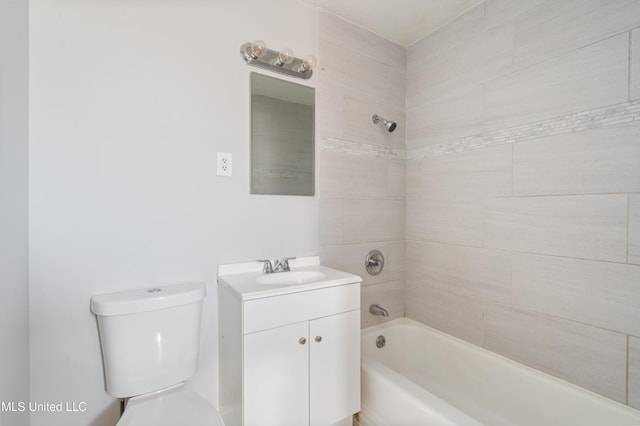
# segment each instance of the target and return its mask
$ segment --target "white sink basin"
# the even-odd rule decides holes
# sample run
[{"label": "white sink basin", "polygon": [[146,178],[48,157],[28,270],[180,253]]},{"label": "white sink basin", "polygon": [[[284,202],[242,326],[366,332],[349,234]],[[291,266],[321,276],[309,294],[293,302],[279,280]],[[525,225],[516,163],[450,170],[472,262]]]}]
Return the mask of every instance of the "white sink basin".
[{"label": "white sink basin", "polygon": [[261,276],[255,281],[259,284],[270,285],[285,285],[309,283],[320,280],[325,277],[324,273],[317,271],[292,271],[288,272],[280,272]]},{"label": "white sink basin", "polygon": [[218,265],[218,284],[232,289],[244,301],[264,298],[299,292],[315,290],[361,282],[363,280],[359,276],[327,267],[320,264],[318,255],[290,260],[291,271],[268,274],[263,273],[263,263],[251,262],[226,265]]}]

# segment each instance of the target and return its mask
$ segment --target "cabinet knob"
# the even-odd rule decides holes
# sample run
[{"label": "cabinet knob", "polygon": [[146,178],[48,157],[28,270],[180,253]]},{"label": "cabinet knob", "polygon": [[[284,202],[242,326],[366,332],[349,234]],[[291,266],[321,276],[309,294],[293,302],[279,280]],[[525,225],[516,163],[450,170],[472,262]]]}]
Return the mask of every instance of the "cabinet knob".
[{"label": "cabinet knob", "polygon": [[322,341],[322,337],[320,336],[316,336],[315,338],[315,342],[319,342],[318,343]]},{"label": "cabinet knob", "polygon": [[303,337],[299,339],[299,344],[303,345],[306,344],[306,338]]}]

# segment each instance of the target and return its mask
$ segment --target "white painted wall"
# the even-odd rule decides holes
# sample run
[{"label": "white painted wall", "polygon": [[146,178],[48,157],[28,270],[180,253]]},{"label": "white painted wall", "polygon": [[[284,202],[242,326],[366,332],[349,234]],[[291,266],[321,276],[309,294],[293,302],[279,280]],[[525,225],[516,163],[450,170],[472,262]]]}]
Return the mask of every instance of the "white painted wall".
[{"label": "white painted wall", "polygon": [[[27,214],[28,202],[28,2],[24,0],[0,0],[0,342],[0,402],[26,402],[29,396],[28,297]],[[19,426],[28,425],[29,419],[28,413],[5,411],[0,412],[0,423]]]},{"label": "white painted wall", "polygon": [[[113,425],[119,412],[116,402],[105,393],[96,321],[89,309],[90,295],[186,280],[205,280],[209,286],[200,368],[192,384],[204,397],[217,402],[217,329],[215,280],[217,264],[266,257],[318,254],[316,197],[249,196],[249,74],[251,70],[239,56],[240,44],[260,37],[272,47],[290,46],[299,56],[317,52],[316,9],[296,0],[261,2],[203,1],[32,0],[30,8],[30,130],[30,253],[31,399],[35,401],[87,402],[86,413],[33,413],[32,425]],[[216,151],[233,153],[233,178],[215,176]]]}]

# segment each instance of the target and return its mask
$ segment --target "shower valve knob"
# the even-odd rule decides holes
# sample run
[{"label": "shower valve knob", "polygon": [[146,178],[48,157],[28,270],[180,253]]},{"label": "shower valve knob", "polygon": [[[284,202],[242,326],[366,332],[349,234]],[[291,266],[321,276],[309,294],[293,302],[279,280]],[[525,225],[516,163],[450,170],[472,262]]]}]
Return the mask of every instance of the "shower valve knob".
[{"label": "shower valve knob", "polygon": [[365,267],[367,272],[371,275],[375,275],[379,274],[382,270],[384,266],[384,257],[382,253],[377,250],[371,250],[367,255],[365,259]]}]

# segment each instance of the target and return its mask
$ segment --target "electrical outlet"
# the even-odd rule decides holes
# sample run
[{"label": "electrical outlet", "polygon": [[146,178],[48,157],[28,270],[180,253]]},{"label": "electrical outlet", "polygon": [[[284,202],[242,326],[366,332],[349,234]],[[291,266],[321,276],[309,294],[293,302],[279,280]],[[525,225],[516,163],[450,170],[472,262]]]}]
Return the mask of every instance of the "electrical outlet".
[{"label": "electrical outlet", "polygon": [[217,176],[232,176],[232,153],[227,153],[217,152]]}]

